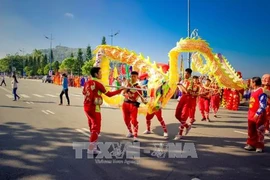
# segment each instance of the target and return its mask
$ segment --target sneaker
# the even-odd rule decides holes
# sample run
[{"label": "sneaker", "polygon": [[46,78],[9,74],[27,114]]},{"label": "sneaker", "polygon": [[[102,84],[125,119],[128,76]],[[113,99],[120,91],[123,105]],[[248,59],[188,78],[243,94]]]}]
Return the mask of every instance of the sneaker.
[{"label": "sneaker", "polygon": [[217,115],[215,113],[214,117],[217,118]]},{"label": "sneaker", "polygon": [[146,130],[142,133],[145,134],[151,134],[151,131]]},{"label": "sneaker", "polygon": [[131,133],[129,133],[125,136],[128,138],[132,138],[133,136],[133,134]]},{"label": "sneaker", "polygon": [[138,141],[137,137],[134,137],[133,140],[133,142],[138,142]]},{"label": "sneaker", "polygon": [[206,121],[206,118],[202,118],[201,121]]},{"label": "sneaker", "polygon": [[207,122],[211,122],[209,118],[206,119]]},{"label": "sneaker", "polygon": [[190,124],[186,129],[185,135],[187,135],[191,129],[192,126]]},{"label": "sneaker", "polygon": [[247,145],[243,148],[246,150],[250,151],[255,150],[255,148],[249,145]]},{"label": "sneaker", "polygon": [[92,150],[88,149],[87,152],[89,154],[97,155],[103,153],[99,150],[95,149]]},{"label": "sneaker", "polygon": [[61,105],[62,105],[62,103],[58,104]]},{"label": "sneaker", "polygon": [[166,137],[168,137],[168,133],[164,132],[163,136]]},{"label": "sneaker", "polygon": [[70,106],[70,104],[65,105],[68,106]]},{"label": "sneaker", "polygon": [[174,139],[175,140],[180,140],[182,137],[182,135],[176,135]]},{"label": "sneaker", "polygon": [[256,148],[256,152],[258,153],[262,153],[263,152],[262,148]]}]

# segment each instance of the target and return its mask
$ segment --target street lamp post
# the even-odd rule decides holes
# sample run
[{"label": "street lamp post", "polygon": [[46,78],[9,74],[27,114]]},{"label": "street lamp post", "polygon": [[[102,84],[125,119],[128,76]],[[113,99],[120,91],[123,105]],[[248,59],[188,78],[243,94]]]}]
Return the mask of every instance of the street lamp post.
[{"label": "street lamp post", "polygon": [[24,76],[24,70],[25,66],[24,53],[25,52],[24,49],[24,47],[21,51],[21,48],[19,51],[23,53],[23,60],[22,58],[23,62],[23,72],[22,76]]},{"label": "street lamp post", "polygon": [[[111,37],[111,44],[113,47],[113,38],[120,33],[120,30],[117,31],[119,32],[113,33],[113,30],[111,30],[111,35],[108,36]],[[113,62],[113,69],[116,65],[115,62],[114,64]]]},{"label": "street lamp post", "polygon": [[52,42],[53,38],[52,37],[52,33],[50,38],[46,36],[44,37],[49,40],[50,40],[50,72],[52,69]]},{"label": "street lamp post", "polygon": [[112,30],[111,33],[112,34],[108,36],[111,37],[111,45],[113,45],[113,40],[114,36],[118,35],[120,32],[121,31],[119,31],[115,33],[114,34]]},{"label": "street lamp post", "polygon": [[[188,0],[188,6],[187,4],[188,8],[188,20],[187,25],[188,25],[187,29],[188,33],[188,37],[190,37],[190,0]],[[191,54],[189,52],[188,54],[188,66],[190,69],[191,65],[191,63],[190,60],[191,62],[190,58]]]}]

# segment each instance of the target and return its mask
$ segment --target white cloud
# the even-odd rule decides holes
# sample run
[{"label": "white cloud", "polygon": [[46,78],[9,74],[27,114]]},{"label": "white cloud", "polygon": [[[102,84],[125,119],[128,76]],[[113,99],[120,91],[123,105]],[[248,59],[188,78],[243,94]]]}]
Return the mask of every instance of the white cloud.
[{"label": "white cloud", "polygon": [[71,13],[65,13],[64,15],[69,18],[74,18],[74,15]]}]

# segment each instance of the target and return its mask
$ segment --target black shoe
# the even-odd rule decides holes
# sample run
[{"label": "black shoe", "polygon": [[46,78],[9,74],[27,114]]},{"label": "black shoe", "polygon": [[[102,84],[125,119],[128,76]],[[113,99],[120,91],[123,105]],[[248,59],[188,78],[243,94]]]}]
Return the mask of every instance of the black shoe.
[{"label": "black shoe", "polygon": [[206,118],[202,118],[201,121],[206,121]]}]

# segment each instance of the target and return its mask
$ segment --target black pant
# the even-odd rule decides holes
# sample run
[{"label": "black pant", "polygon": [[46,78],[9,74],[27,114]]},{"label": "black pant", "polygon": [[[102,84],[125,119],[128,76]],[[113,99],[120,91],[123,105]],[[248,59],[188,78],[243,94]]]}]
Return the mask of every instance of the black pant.
[{"label": "black pant", "polygon": [[16,101],[18,97],[19,100],[20,98],[17,94],[17,88],[13,88],[14,101]]},{"label": "black pant", "polygon": [[70,104],[70,102],[68,94],[68,89],[63,89],[60,95],[60,104],[64,103],[63,102],[63,94],[65,94],[68,104],[69,106]]},{"label": "black pant", "polygon": [[2,86],[2,84],[5,84],[6,87],[5,79],[4,81],[3,79],[0,86]]}]

